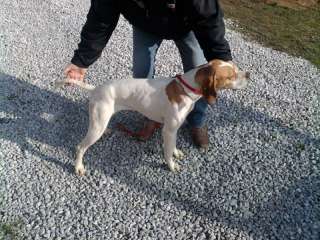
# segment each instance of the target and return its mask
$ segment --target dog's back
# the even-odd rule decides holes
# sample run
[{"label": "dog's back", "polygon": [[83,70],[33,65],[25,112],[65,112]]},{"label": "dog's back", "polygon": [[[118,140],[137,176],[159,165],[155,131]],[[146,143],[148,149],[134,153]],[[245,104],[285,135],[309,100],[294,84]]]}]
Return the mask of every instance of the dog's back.
[{"label": "dog's back", "polygon": [[111,102],[115,107],[115,111],[124,110],[132,110],[137,111],[151,119],[155,121],[162,122],[163,120],[162,111],[158,111],[161,109],[164,109],[169,102],[166,94],[165,89],[168,84],[172,79],[170,78],[146,79],[136,79],[131,78],[127,79],[122,79],[117,81],[113,81],[110,83],[106,83],[99,87],[94,90],[91,95],[91,101],[95,102],[98,101]]}]

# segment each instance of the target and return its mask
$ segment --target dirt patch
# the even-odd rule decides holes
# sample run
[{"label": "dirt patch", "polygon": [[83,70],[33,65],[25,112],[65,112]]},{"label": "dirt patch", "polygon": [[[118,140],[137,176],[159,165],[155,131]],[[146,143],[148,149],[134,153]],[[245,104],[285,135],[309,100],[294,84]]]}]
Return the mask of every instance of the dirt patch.
[{"label": "dirt patch", "polygon": [[308,8],[314,6],[318,3],[319,3],[319,0],[264,0],[265,3],[273,5],[277,5],[282,7],[286,7],[294,9],[302,9]]},{"label": "dirt patch", "polygon": [[299,9],[284,7],[274,4],[266,4],[264,0],[220,0],[224,10],[226,18],[230,18],[240,26],[240,28],[235,29],[244,33],[250,40],[254,40],[274,49],[280,50],[296,56],[300,56],[309,60],[320,68],[320,29],[319,25],[320,21],[320,4],[317,4],[311,7]]}]

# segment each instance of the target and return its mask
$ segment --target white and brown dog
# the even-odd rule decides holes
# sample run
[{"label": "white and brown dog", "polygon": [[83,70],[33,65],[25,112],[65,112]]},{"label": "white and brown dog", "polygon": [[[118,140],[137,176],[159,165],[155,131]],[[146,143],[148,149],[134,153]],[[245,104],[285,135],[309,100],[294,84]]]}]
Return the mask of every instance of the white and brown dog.
[{"label": "white and brown dog", "polygon": [[76,148],[76,157],[75,170],[78,175],[84,175],[85,171],[83,163],[83,157],[88,148],[96,142],[103,134],[112,115],[117,112],[123,110],[136,110],[150,119],[163,124],[162,134],[163,138],[164,157],[171,171],[176,172],[180,170],[179,165],[172,158],[183,158],[183,153],[176,148],[176,139],[177,131],[193,108],[196,101],[203,97],[211,104],[217,97],[217,92],[222,89],[242,89],[246,87],[249,76],[248,72],[239,71],[237,67],[231,62],[227,62],[219,60],[213,60],[206,64],[198,67],[174,78],[161,77],[154,79],[136,79],[130,78],[104,84],[98,87],[79,81],[68,79],[56,82],[56,86],[60,86],[70,82],[88,90],[92,90],[89,103],[89,127],[85,137]]}]

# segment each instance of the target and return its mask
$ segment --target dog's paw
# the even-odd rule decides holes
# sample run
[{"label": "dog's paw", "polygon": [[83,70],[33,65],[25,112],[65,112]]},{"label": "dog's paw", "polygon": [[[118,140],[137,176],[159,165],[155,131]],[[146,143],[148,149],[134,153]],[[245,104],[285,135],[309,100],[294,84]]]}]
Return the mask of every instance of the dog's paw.
[{"label": "dog's paw", "polygon": [[84,176],[85,174],[85,169],[83,165],[79,165],[75,166],[75,173],[80,176]]},{"label": "dog's paw", "polygon": [[184,158],[184,154],[181,150],[177,149],[175,149],[173,153],[173,155],[175,158],[180,160]]},{"label": "dog's paw", "polygon": [[176,163],[173,161],[171,161],[168,165],[170,170],[174,173],[177,173],[181,171],[181,167]]}]

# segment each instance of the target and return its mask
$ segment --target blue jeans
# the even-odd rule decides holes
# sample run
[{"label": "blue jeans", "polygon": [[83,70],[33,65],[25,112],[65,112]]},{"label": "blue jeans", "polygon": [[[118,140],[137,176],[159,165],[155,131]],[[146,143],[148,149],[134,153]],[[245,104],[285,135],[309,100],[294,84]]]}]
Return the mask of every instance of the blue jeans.
[{"label": "blue jeans", "polygon": [[[155,71],[155,57],[158,49],[163,39],[159,38],[159,37],[149,33],[147,33],[133,26],[133,78],[153,78]],[[179,51],[182,60],[183,66],[184,71],[186,72],[193,68],[206,63],[202,50],[193,32],[189,32],[186,36],[181,39],[174,41]],[[202,127],[205,123],[205,115],[208,104],[202,97],[201,99],[197,101],[194,108],[187,117],[187,121],[190,127]]]}]

